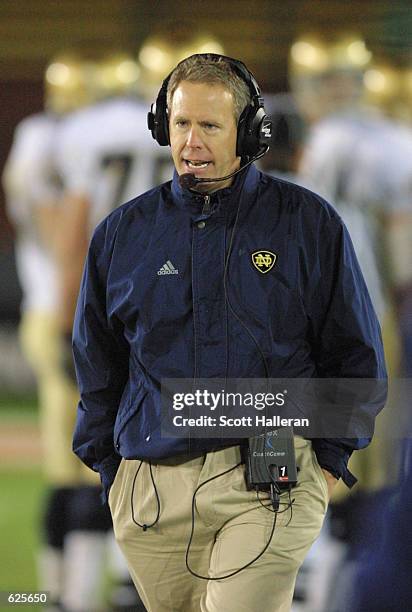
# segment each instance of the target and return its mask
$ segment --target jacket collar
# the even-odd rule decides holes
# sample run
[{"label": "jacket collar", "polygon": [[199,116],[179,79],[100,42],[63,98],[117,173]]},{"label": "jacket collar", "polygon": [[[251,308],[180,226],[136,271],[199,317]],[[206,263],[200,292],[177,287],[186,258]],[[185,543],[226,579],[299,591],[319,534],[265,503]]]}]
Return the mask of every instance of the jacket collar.
[{"label": "jacket collar", "polygon": [[210,195],[210,206],[211,214],[219,211],[226,207],[231,201],[237,202],[241,192],[243,197],[247,199],[256,189],[259,181],[260,173],[253,164],[246,169],[238,174],[231,186],[214,192],[211,194],[197,192],[181,187],[178,174],[175,169],[171,187],[173,199],[175,204],[193,214],[201,214],[205,204],[205,196]]}]

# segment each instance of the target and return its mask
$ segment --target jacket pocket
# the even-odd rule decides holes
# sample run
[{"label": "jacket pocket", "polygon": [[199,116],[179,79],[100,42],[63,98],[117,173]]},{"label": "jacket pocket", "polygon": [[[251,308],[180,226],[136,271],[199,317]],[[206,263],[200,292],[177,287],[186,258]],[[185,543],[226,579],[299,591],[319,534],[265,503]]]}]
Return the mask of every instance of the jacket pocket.
[{"label": "jacket pocket", "polygon": [[317,458],[315,451],[311,448],[313,463],[319,479],[326,501],[326,505],[328,505],[329,501],[328,483],[320,465]]},{"label": "jacket pocket", "polygon": [[113,493],[119,480],[119,473],[121,472],[123,464],[124,464],[124,459],[122,459],[120,464],[119,465],[114,478],[107,493],[107,500],[110,510],[111,508],[111,499],[113,495]]}]

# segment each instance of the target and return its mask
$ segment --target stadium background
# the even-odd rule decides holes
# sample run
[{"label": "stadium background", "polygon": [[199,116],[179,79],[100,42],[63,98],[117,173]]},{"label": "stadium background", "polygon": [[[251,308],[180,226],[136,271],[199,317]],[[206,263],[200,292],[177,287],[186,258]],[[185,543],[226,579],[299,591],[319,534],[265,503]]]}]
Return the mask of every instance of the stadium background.
[{"label": "stadium background", "polygon": [[[136,55],[146,37],[155,34],[172,36],[178,41],[195,32],[210,34],[220,41],[228,55],[241,58],[254,73],[264,91],[279,92],[288,90],[288,54],[293,40],[304,33],[317,32],[328,41],[343,31],[360,34],[377,60],[387,61],[396,67],[412,67],[412,10],[410,0],[364,0],[360,1],[322,0],[228,0],[224,2],[193,0],[154,0],[149,3],[142,0],[65,0],[61,2],[50,0],[2,0],[0,7],[0,169],[2,169],[11,145],[14,128],[23,117],[41,110],[43,105],[43,76],[46,65],[53,55],[65,48],[87,43],[91,48],[119,47]],[[33,378],[20,354],[16,340],[16,328],[19,318],[19,303],[21,296],[14,265],[13,250],[13,232],[4,215],[4,196],[2,192],[0,198],[0,522],[2,557],[0,568],[0,590],[36,589],[35,555],[38,538],[36,527],[41,500],[42,480],[39,467],[40,451],[36,433],[36,406]]]}]

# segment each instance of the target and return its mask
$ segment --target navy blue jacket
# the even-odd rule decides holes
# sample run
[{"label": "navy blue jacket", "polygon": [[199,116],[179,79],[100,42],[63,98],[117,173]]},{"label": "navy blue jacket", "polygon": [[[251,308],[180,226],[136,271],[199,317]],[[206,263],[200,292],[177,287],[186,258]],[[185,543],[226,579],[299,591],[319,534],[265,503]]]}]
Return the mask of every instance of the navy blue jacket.
[{"label": "navy blue jacket", "polygon": [[[253,166],[238,176],[232,187],[215,192],[210,198],[181,188],[177,177],[113,211],[95,230],[86,262],[76,314],[73,339],[75,360],[81,397],[74,439],[74,451],[87,465],[100,472],[105,490],[111,485],[121,458],[156,459],[194,451],[210,451],[210,441],[172,439],[160,437],[160,386],[162,378],[265,378],[263,358],[245,329],[227,308],[223,285],[225,259],[238,208],[239,214],[227,274],[228,296],[232,307],[241,315],[265,356],[271,378],[300,377],[386,378],[380,330],[349,236],[337,212],[323,199],[302,187],[262,174]],[[312,442],[320,464],[348,482],[347,461],[353,449],[368,445],[369,439],[317,439]],[[272,271],[262,275],[252,264],[251,253],[266,249],[278,255]],[[170,261],[177,274],[157,274]]]}]

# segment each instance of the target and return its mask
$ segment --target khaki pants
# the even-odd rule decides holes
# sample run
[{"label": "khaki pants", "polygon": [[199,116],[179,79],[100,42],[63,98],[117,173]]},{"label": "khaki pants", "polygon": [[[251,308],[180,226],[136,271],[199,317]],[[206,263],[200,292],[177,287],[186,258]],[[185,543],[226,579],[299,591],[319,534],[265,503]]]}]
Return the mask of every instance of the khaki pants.
[{"label": "khaki pants", "polygon": [[[132,503],[136,522],[150,525],[156,518],[158,506],[148,463],[143,462],[135,479],[141,461],[123,459],[110,491],[109,500],[116,538],[127,561],[133,579],[148,612],[286,612],[290,609],[297,572],[308,550],[320,531],[328,503],[327,485],[309,441],[295,437],[297,461],[299,468],[298,485],[292,490],[293,510],[278,514],[275,531],[269,547],[257,561],[233,577],[222,580],[202,580],[191,575],[185,567],[185,556],[191,529],[192,495],[199,484],[240,462],[240,447],[232,447],[192,459],[175,458],[151,465],[160,504],[160,515],[156,525],[144,531],[132,521]],[[195,529],[189,556],[189,567],[202,576],[218,577],[232,572],[254,559],[264,548],[270,537],[274,515],[260,504],[254,491],[246,490],[244,474],[244,464],[204,485],[197,493],[195,507]],[[287,507],[288,494],[281,495],[281,511]],[[260,493],[261,499],[267,498],[266,493]]]}]

